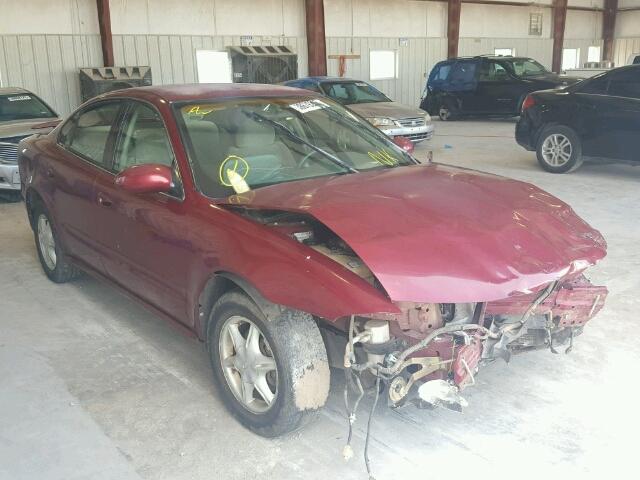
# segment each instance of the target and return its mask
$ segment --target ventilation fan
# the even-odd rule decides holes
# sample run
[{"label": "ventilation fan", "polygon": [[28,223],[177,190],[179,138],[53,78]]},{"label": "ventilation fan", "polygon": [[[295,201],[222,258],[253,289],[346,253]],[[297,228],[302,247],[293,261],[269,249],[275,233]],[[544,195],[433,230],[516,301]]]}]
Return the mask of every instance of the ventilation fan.
[{"label": "ventilation fan", "polygon": [[274,84],[297,78],[297,55],[285,46],[234,46],[228,48],[232,62],[233,76],[233,81],[237,83],[261,83]]}]

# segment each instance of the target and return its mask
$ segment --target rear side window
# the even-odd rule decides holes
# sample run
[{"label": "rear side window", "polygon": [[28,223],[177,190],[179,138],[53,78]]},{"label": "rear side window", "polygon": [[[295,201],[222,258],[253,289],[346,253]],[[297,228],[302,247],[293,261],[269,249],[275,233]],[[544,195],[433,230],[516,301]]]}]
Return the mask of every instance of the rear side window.
[{"label": "rear side window", "polygon": [[97,105],[81,112],[66,124],[61,131],[60,144],[70,151],[102,167],[106,167],[108,160],[105,153],[111,129],[115,122],[121,107],[121,102],[110,102]]},{"label": "rear side window", "polygon": [[601,75],[588,80],[586,80],[583,85],[582,82],[578,85],[578,93],[600,95],[606,95],[607,93],[609,81],[609,75]]},{"label": "rear side window", "polygon": [[452,67],[452,63],[440,63],[434,67],[429,77],[429,84],[433,86],[439,86],[443,84],[448,80]]},{"label": "rear side window", "polygon": [[625,70],[612,73],[609,86],[609,95],[636,99],[640,99],[640,69],[636,68]]},{"label": "rear side window", "polygon": [[450,74],[449,79],[451,83],[469,83],[475,81],[476,67],[476,62],[472,61],[460,61],[455,64],[452,69]]}]

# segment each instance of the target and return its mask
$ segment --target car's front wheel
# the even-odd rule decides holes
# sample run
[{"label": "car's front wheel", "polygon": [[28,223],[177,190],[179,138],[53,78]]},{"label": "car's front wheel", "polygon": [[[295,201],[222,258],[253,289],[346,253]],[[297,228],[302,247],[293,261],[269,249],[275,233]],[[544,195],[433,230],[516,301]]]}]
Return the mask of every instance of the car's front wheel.
[{"label": "car's front wheel", "polygon": [[207,347],[215,378],[227,408],[243,425],[262,436],[273,437],[285,434],[300,428],[311,420],[326,401],[329,389],[329,369],[326,351],[320,332],[312,316],[301,312],[285,310],[274,318],[268,319],[250,298],[237,290],[223,295],[216,303],[212,310],[207,331]]},{"label": "car's front wheel", "polygon": [[454,102],[450,100],[446,100],[441,103],[438,110],[438,115],[441,121],[449,121],[454,120],[458,117],[458,112],[457,108],[454,104]]},{"label": "car's front wheel", "polygon": [[547,171],[553,173],[564,173],[572,171],[578,168],[582,162],[581,142],[576,133],[569,127],[559,125],[550,127],[544,130],[539,139],[536,152],[538,161],[542,168]]},{"label": "car's front wheel", "polygon": [[57,283],[64,283],[69,281],[76,277],[79,273],[76,267],[69,262],[57,236],[56,230],[52,222],[50,214],[42,204],[37,204],[34,209],[34,217],[35,221],[34,228],[35,239],[38,255],[42,268],[49,279]]}]

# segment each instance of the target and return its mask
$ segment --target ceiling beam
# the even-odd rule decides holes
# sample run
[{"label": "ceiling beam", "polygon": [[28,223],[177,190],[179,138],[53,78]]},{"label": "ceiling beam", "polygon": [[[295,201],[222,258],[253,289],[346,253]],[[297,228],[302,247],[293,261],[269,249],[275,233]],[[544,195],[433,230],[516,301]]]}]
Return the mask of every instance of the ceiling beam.
[{"label": "ceiling beam", "polygon": [[327,75],[326,40],[325,33],[324,4],[323,0],[305,0],[306,29],[308,56],[308,68],[310,76],[323,76]]},{"label": "ceiling beam", "polygon": [[458,56],[458,51],[460,28],[461,0],[448,0],[447,41],[447,58],[453,58]]},{"label": "ceiling beam", "polygon": [[557,73],[560,73],[562,65],[562,58],[564,37],[567,11],[567,0],[554,0],[553,7],[553,42],[552,65],[552,70]]},{"label": "ceiling beam", "polygon": [[97,12],[100,35],[104,66],[106,67],[110,67],[114,66],[114,61],[113,44],[111,27],[110,10],[109,0],[96,0],[97,4]]},{"label": "ceiling beam", "polygon": [[614,36],[617,12],[618,8],[618,0],[604,0],[604,8],[602,28],[603,50],[602,59],[605,61],[613,61],[614,43]]}]

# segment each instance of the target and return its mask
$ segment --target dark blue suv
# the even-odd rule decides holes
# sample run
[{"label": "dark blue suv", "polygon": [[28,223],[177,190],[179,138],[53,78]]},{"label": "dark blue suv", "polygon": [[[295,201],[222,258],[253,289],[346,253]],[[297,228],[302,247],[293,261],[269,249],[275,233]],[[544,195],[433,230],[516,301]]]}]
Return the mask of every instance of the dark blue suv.
[{"label": "dark blue suv", "polygon": [[522,103],[528,94],[534,91],[560,87],[575,83],[581,79],[556,75],[548,71],[537,61],[524,57],[496,56],[480,56],[455,58],[440,62],[431,70],[421,102],[419,107],[433,115],[438,115],[441,120],[451,120],[461,116],[501,116],[506,117],[519,115]]}]

